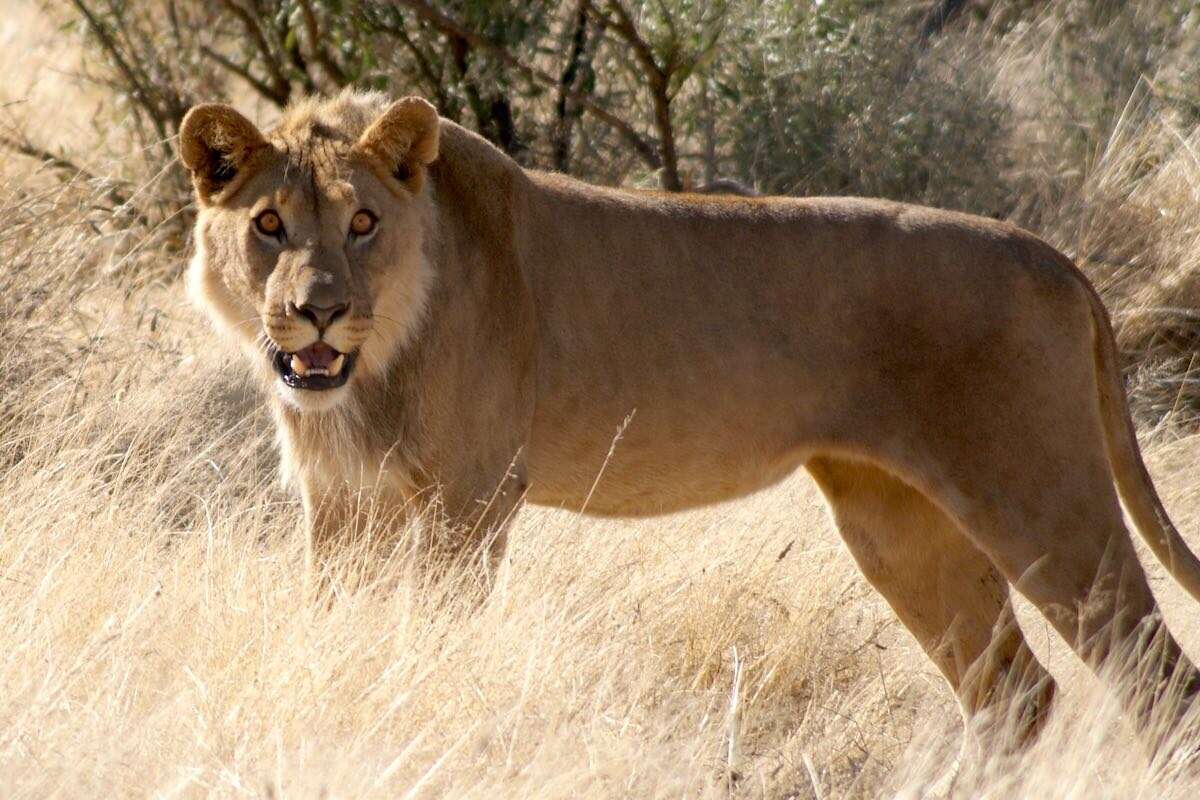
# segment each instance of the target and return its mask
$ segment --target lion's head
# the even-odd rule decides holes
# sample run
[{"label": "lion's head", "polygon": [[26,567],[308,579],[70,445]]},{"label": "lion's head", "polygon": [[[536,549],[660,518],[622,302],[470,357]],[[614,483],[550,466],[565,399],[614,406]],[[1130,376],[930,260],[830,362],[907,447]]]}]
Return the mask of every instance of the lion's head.
[{"label": "lion's head", "polygon": [[180,157],[192,175],[199,206],[196,252],[188,277],[193,296],[247,348],[261,376],[276,386],[283,400],[301,411],[322,411],[338,405],[352,383],[382,370],[418,327],[430,287],[430,270],[422,254],[423,218],[430,204],[422,191],[426,169],[438,155],[439,119],[434,108],[421,98],[405,98],[387,106],[383,96],[346,93],[330,101],[303,103],[289,110],[276,128],[265,134],[230,106],[211,104],[197,106],[185,117],[180,134]]}]

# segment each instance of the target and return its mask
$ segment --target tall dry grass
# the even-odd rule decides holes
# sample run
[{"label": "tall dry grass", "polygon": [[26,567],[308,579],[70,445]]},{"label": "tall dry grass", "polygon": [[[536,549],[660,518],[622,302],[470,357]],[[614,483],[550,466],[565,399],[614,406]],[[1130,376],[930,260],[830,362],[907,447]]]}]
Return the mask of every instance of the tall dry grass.
[{"label": "tall dry grass", "polygon": [[[63,42],[32,6],[22,5],[0,24],[4,83],[14,120],[46,133],[99,177],[70,179],[13,155],[0,160],[0,796],[457,797],[921,797],[1196,797],[1200,775],[1176,758],[1200,745],[1200,729],[1151,762],[1104,689],[1024,605],[1020,617],[1033,646],[1062,682],[1063,698],[1040,744],[1024,754],[958,752],[963,735],[955,702],[931,664],[857,572],[829,524],[815,489],[802,477],[748,501],[661,519],[605,523],[547,509],[526,508],[518,518],[509,559],[492,595],[479,604],[471,586],[423,581],[401,558],[360,571],[356,553],[344,554],[343,574],[362,573],[329,599],[315,600],[304,573],[298,503],[278,488],[269,422],[236,359],[185,302],[177,278],[182,252],[163,224],[122,220],[108,181],[140,173],[111,147],[120,137],[120,115],[105,109],[105,138],[90,137],[93,95],[53,69]],[[1012,134],[1029,148],[1020,179],[1063,203],[1057,217],[1046,201],[1037,210],[1045,234],[1090,264],[1113,302],[1131,353],[1139,354],[1153,470],[1169,508],[1200,547],[1200,439],[1190,431],[1179,370],[1162,366],[1163,308],[1194,309],[1200,176],[1196,132],[1150,106],[1134,106],[1087,161],[1061,163],[1046,140],[1049,112]],[[1034,104],[1052,80],[1038,37],[1028,30],[998,53],[994,89]],[[1199,656],[1196,605],[1148,563],[1172,626]],[[62,123],[38,104],[58,98]]]}]

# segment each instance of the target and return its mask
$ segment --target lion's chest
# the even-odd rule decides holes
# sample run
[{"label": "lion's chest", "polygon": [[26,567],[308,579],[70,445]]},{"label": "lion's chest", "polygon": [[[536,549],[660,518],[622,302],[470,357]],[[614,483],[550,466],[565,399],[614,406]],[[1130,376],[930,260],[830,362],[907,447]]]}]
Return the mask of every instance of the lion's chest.
[{"label": "lion's chest", "polygon": [[353,431],[344,429],[321,429],[301,430],[281,425],[279,436],[282,478],[285,484],[323,491],[345,491],[391,498],[400,503],[408,502],[416,493],[417,481],[411,461],[402,447],[380,448],[367,441]]}]

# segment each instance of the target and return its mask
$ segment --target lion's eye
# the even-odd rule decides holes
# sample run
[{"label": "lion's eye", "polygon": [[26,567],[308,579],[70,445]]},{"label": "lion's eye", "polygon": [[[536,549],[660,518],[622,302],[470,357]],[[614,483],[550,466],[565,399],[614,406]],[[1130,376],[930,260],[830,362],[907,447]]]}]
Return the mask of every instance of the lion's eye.
[{"label": "lion's eye", "polygon": [[284,232],[283,223],[277,212],[270,210],[266,210],[259,214],[254,220],[258,231],[263,235],[277,238],[282,236]]},{"label": "lion's eye", "polygon": [[374,214],[366,210],[360,210],[353,215],[350,225],[350,231],[353,236],[358,237],[366,236],[373,232],[377,223],[377,219]]}]

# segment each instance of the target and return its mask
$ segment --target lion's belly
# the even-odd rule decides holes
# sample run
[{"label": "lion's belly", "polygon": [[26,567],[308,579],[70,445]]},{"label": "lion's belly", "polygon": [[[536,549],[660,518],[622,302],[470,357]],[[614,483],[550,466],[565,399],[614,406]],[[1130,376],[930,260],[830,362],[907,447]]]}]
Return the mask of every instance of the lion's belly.
[{"label": "lion's belly", "polygon": [[582,481],[566,481],[549,477],[542,481],[535,477],[531,480],[528,500],[538,504],[559,507],[595,515],[635,517],[671,513],[745,496],[774,484],[788,476],[805,460],[799,455],[783,464],[764,464],[734,472],[723,469],[701,472],[646,470],[619,468],[608,470],[591,486]]},{"label": "lion's belly", "polygon": [[604,426],[595,416],[590,423],[575,419],[553,427],[535,427],[528,463],[530,484],[529,499],[534,503],[564,507],[597,515],[642,516],[667,513],[744,496],[780,481],[804,463],[810,452],[794,438],[795,429],[781,413],[759,425],[719,426],[701,414],[680,412],[676,421],[646,412]]}]

